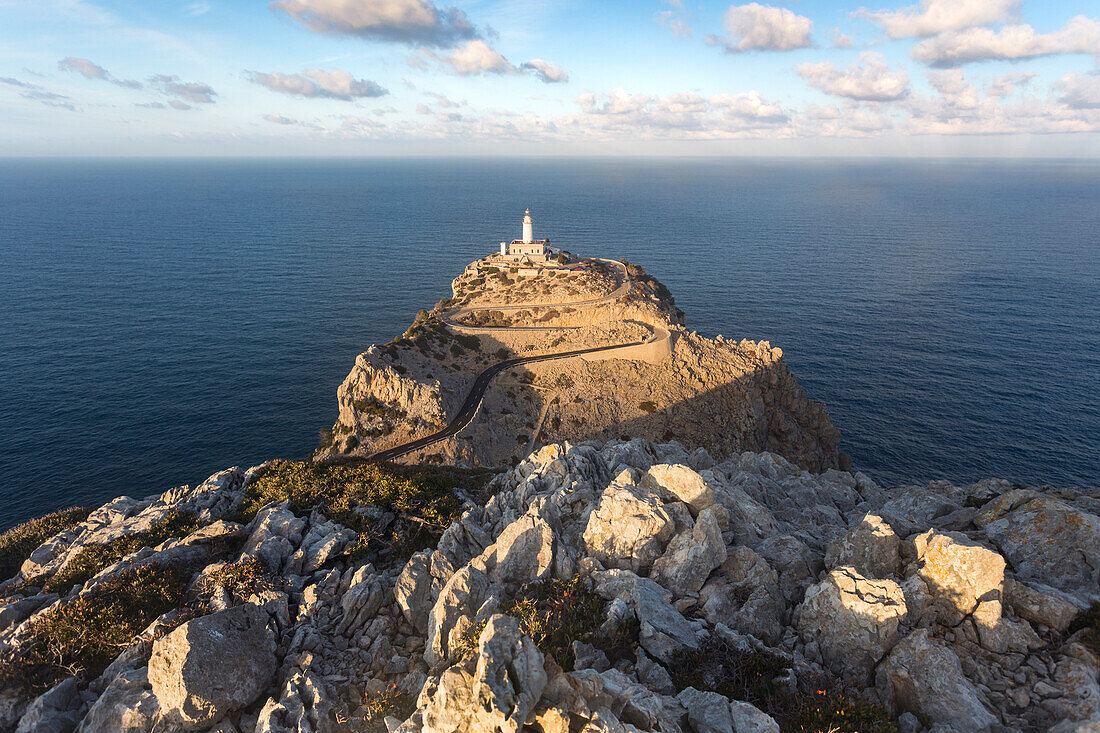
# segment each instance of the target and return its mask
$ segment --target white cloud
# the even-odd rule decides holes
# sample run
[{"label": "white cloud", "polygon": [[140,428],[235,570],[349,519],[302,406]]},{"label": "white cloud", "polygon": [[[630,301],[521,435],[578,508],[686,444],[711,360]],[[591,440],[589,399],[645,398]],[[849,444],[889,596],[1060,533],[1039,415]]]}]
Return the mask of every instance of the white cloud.
[{"label": "white cloud", "polygon": [[839,31],[839,29],[833,29],[830,34],[831,37],[833,48],[844,49],[852,48],[854,44],[854,41],[852,37]]},{"label": "white cloud", "polygon": [[1016,60],[1056,54],[1079,53],[1100,54],[1100,21],[1083,16],[1074,16],[1062,29],[1046,34],[1038,34],[1027,24],[1006,26],[997,31],[987,28],[972,28],[968,30],[947,33],[925,40],[913,47],[910,54],[914,59],[935,66],[951,66],[983,60]]},{"label": "white cloud", "polygon": [[859,62],[844,69],[839,69],[830,62],[804,63],[797,66],[796,71],[808,84],[829,94],[864,101],[893,101],[902,99],[910,93],[908,74],[904,70],[890,71],[881,53],[865,52],[859,56]]},{"label": "white cloud", "polygon": [[927,72],[927,77],[933,86],[941,95],[946,103],[957,109],[975,109],[978,105],[978,90],[966,80],[961,69],[940,70]]},{"label": "white cloud", "polygon": [[118,79],[104,68],[87,59],[74,57],[67,57],[58,63],[58,68],[63,71],[70,71],[78,73],[89,79],[109,81],[114,84],[128,88],[137,89],[142,88],[142,84],[135,80],[126,80]]},{"label": "white cloud", "polygon": [[597,138],[618,137],[712,139],[769,136],[784,136],[789,133],[787,113],[776,103],[765,100],[755,91],[706,97],[689,92],[671,94],[664,97],[629,93],[623,90],[616,90],[604,95],[586,93],[574,100],[581,110],[579,115],[567,116],[554,121],[555,129],[569,129],[584,136]]},{"label": "white cloud", "polygon": [[463,41],[477,38],[479,34],[469,21],[462,10],[455,8],[439,8],[429,0],[275,0],[270,7],[284,12],[311,30],[328,34],[351,35],[369,39],[443,48],[454,47]]},{"label": "white cloud", "polygon": [[212,5],[204,0],[188,4],[184,9],[184,14],[188,17],[197,17],[206,14],[212,9]]},{"label": "white cloud", "polygon": [[812,46],[812,22],[809,18],[798,15],[788,9],[762,5],[754,2],[749,4],[729,7],[724,16],[724,24],[731,37],[707,36],[707,44],[722,46],[728,53],[738,53],[756,50],[787,51]]},{"label": "white cloud", "polygon": [[1061,103],[1073,109],[1082,110],[1100,110],[1100,72],[1093,71],[1088,73],[1069,73],[1063,76],[1052,85],[1053,90],[1058,91]]},{"label": "white cloud", "polygon": [[654,17],[655,22],[669,30],[675,38],[690,39],[693,35],[694,31],[688,20],[683,0],[664,0],[663,4],[669,6],[657,12]]},{"label": "white cloud", "polygon": [[881,26],[889,38],[926,37],[949,31],[955,31],[973,27],[1004,23],[1015,17],[1022,0],[921,0],[919,7],[910,7],[894,11],[871,12],[863,7],[852,15],[866,18]]},{"label": "white cloud", "polygon": [[[181,82],[178,76],[172,75],[156,75],[149,80],[152,85],[160,89],[164,94],[181,98],[195,103],[206,104],[212,104],[217,94],[210,86],[199,82]],[[191,108],[179,106],[174,100],[170,104],[178,109]]]},{"label": "white cloud", "polygon": [[562,67],[554,63],[539,59],[533,59],[522,64],[520,68],[524,70],[529,70],[540,80],[545,83],[563,83],[569,81],[569,75]]},{"label": "white cloud", "polygon": [[296,74],[249,72],[249,78],[254,82],[271,90],[287,94],[316,98],[327,98],[343,100],[384,96],[389,91],[372,81],[355,78],[350,72],[338,69],[326,70],[314,68],[305,70]]},{"label": "white cloud", "polygon": [[459,75],[476,75],[486,73],[498,74],[507,73],[515,73],[516,69],[506,58],[481,39],[467,42],[464,46],[438,59],[443,63],[449,66]]},{"label": "white cloud", "polygon": [[1038,75],[1034,72],[1010,72],[996,76],[985,91],[988,97],[1001,98],[1012,94],[1017,88],[1025,86]]}]

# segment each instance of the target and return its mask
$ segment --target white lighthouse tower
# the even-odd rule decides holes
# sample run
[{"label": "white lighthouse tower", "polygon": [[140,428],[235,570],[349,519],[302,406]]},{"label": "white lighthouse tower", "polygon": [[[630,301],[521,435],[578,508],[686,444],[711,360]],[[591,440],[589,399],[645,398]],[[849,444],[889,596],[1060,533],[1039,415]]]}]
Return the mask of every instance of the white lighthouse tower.
[{"label": "white lighthouse tower", "polygon": [[526,209],[523,221],[523,232],[522,241],[529,244],[534,242],[533,231],[533,222],[529,208]]}]

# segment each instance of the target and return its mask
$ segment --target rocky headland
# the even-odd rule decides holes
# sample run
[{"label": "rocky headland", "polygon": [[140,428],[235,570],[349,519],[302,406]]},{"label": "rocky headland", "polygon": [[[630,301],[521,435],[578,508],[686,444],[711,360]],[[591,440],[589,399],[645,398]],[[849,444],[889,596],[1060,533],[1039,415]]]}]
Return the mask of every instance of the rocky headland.
[{"label": "rocky headland", "polygon": [[[805,397],[776,350],[765,344],[705,339],[687,331],[667,291],[638,268],[591,262],[586,275],[546,295],[536,280],[506,283],[484,265],[456,279],[454,298],[421,315],[405,337],[362,354],[340,390],[340,420],[312,462],[274,460],[258,467],[221,470],[200,484],[50,515],[0,534],[0,730],[261,733],[372,731],[583,733],[729,733],[787,731],[1047,731],[1081,733],[1100,730],[1100,490],[1034,488],[999,480],[884,487],[842,463],[825,409]],[[618,352],[656,358],[551,361],[495,382],[469,427],[397,463],[368,462],[362,456],[438,430],[459,407],[475,372],[518,353],[613,344],[656,344],[666,332],[668,349]],[[554,315],[508,310],[513,286],[558,304]]]},{"label": "rocky headland", "polygon": [[516,464],[539,444],[639,437],[656,441],[677,440],[690,449],[704,448],[714,456],[727,457],[745,451],[771,451],[816,472],[840,466],[847,458],[838,452],[839,435],[822,404],[809,400],[782,358],[782,351],[768,343],[706,338],[688,329],[667,288],[635,264],[575,258],[562,267],[523,268],[488,258],[472,264],[452,284],[453,295],[419,316],[402,337],[362,352],[338,391],[339,416],[331,431],[326,431],[316,457],[365,456],[440,430],[463,402],[478,372],[498,361],[538,353],[557,352],[645,340],[657,331],[666,349],[645,360],[630,352],[523,365],[500,374],[486,393],[476,419],[458,435],[398,459],[404,462],[505,468]]}]

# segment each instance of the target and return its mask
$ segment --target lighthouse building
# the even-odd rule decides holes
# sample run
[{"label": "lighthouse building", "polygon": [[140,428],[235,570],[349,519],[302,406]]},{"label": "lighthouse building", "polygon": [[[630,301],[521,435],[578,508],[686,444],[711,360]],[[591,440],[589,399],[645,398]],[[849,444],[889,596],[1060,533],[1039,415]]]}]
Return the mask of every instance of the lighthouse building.
[{"label": "lighthouse building", "polygon": [[516,239],[509,243],[501,242],[500,249],[501,255],[515,260],[530,259],[531,261],[546,260],[550,257],[550,239],[535,240],[533,233],[533,221],[529,209],[527,209],[523,220],[522,239]]}]

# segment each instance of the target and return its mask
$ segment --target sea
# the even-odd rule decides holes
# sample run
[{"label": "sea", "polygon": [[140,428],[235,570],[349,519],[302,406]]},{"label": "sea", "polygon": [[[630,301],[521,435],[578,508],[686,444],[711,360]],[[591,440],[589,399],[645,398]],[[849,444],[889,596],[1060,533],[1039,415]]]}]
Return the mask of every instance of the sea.
[{"label": "sea", "polygon": [[305,458],[336,417],[336,390],[359,351],[402,333],[417,311],[449,295],[449,282],[466,264],[519,235],[523,210],[530,206],[537,235],[571,251],[638,262],[671,289],[691,328],[703,334],[768,341],[779,347],[810,398],[825,402],[854,466],[884,485],[1004,478],[1033,485],[1100,486],[1100,163],[1073,160],[499,159],[215,160],[0,160],[0,530],[63,506],[100,504],[118,495],[146,496],[234,465],[250,466],[274,457]]}]

